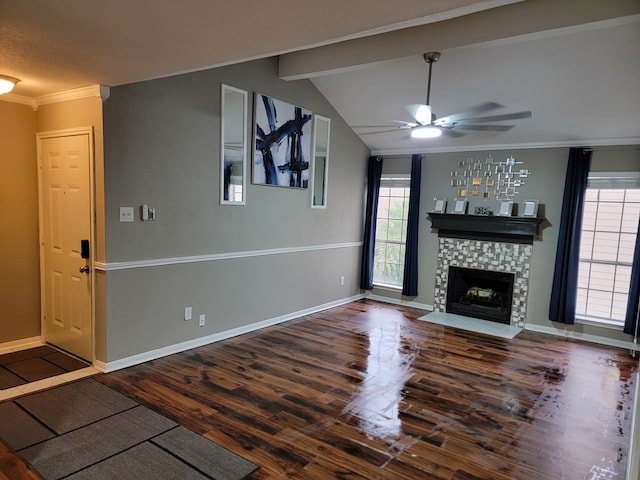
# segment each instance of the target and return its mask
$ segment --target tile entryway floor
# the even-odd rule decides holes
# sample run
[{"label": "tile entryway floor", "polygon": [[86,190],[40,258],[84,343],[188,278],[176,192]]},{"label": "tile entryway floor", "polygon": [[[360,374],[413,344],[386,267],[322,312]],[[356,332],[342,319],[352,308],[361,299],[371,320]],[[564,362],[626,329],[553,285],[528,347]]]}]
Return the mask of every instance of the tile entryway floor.
[{"label": "tile entryway floor", "polygon": [[43,345],[29,349],[7,353],[0,355],[0,400],[4,400],[94,374],[99,371],[87,363],[48,345]]}]

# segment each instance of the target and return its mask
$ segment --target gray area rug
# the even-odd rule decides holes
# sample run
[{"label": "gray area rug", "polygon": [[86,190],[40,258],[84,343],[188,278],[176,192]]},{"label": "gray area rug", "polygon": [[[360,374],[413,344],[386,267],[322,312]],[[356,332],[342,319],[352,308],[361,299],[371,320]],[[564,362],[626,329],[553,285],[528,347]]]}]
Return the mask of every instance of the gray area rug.
[{"label": "gray area rug", "polygon": [[60,479],[118,479],[153,480],[176,479],[240,480],[248,478],[260,467],[185,428],[92,379],[86,379],[48,390],[0,403],[0,438],[4,441],[47,480]]}]

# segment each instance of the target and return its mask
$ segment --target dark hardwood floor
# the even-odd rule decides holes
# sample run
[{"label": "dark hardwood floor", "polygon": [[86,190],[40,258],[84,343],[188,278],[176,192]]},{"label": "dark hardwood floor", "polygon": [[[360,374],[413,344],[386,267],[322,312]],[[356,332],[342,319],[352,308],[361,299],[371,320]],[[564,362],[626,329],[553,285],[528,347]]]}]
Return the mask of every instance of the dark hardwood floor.
[{"label": "dark hardwood floor", "polygon": [[626,351],[524,331],[512,341],[416,321],[425,312],[363,300],[319,313],[292,322],[97,377],[101,381],[261,466],[254,479],[436,479],[459,480],[484,479],[624,479],[633,403],[633,383],[637,362]]},{"label": "dark hardwood floor", "polygon": [[[511,341],[418,321],[422,311],[363,300],[308,316],[301,319],[108,374],[99,375],[94,378],[261,466],[252,479],[336,479],[559,480],[617,480],[625,477],[637,362],[626,351],[524,331]],[[0,467],[11,463],[0,451]]]}]

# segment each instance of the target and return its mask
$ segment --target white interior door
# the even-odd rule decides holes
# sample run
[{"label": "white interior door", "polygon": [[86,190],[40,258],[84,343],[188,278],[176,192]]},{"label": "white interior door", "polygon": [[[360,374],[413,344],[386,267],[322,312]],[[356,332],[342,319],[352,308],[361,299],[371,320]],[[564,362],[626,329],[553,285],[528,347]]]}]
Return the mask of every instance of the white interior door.
[{"label": "white interior door", "polygon": [[91,362],[93,341],[92,308],[92,258],[91,254],[92,194],[91,186],[92,172],[92,136],[90,130],[73,133],[38,134],[41,242],[42,324],[44,340]]}]

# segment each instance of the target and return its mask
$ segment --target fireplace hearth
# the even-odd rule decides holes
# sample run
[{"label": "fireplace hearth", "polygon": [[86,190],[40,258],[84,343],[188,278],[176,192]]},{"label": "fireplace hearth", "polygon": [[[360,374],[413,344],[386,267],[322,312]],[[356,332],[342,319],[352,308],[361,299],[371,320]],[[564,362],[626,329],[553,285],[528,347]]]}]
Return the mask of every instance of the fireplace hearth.
[{"label": "fireplace hearth", "polygon": [[446,312],[507,324],[511,324],[511,310],[514,282],[514,277],[512,273],[492,271],[479,269],[449,266],[446,299]]}]

